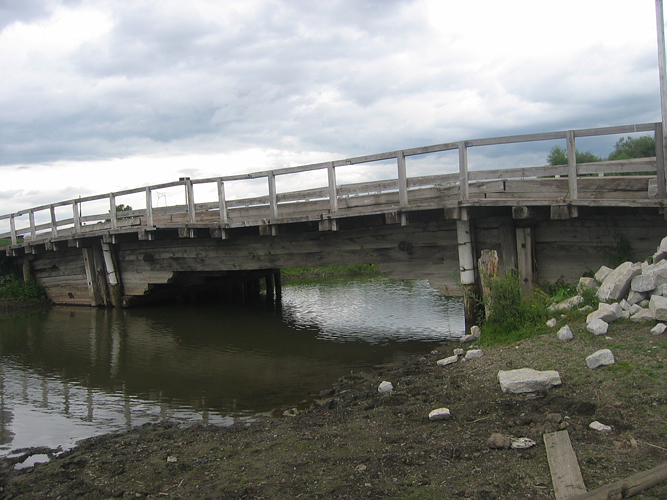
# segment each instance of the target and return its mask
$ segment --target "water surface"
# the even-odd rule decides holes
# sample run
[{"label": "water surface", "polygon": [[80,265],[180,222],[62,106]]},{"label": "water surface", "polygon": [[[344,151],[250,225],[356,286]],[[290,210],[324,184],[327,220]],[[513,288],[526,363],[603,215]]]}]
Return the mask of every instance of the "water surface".
[{"label": "water surface", "polygon": [[308,406],[321,390],[352,371],[371,368],[407,354],[425,352],[444,341],[462,336],[464,328],[462,301],[445,298],[423,281],[394,281],[381,277],[285,282],[281,307],[266,304],[153,307],[127,310],[57,307],[52,310],[0,321],[0,453],[31,446],[70,447],[79,439],[149,422],[163,421],[202,422],[224,424],[287,406]]}]

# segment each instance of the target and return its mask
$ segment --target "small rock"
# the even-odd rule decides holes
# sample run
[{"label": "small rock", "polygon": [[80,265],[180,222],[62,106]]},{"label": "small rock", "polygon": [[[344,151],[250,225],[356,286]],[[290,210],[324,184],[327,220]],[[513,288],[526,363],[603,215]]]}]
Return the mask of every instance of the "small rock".
[{"label": "small rock", "polygon": [[624,299],[620,301],[619,304],[624,311],[629,311],[631,308],[631,304],[625,299]]},{"label": "small rock", "polygon": [[464,360],[468,360],[477,358],[481,358],[483,355],[483,351],[480,349],[474,349],[466,352],[466,354],[464,358]]},{"label": "small rock", "polygon": [[177,457],[173,456],[168,456],[166,460],[168,464],[169,463],[177,463]]},{"label": "small rock", "polygon": [[605,366],[615,364],[615,359],[613,354],[611,350],[607,349],[602,349],[597,351],[586,358],[586,362],[589,369],[593,369],[597,368],[601,366]]},{"label": "small rock", "polygon": [[477,337],[473,335],[464,335],[459,339],[461,343],[469,343],[478,340],[478,337]]},{"label": "small rock", "polygon": [[597,421],[595,421],[590,424],[589,423],[589,428],[607,434],[605,433],[609,433],[613,432],[611,427],[601,423]]},{"label": "small rock", "polygon": [[282,415],[285,417],[295,417],[297,416],[299,412],[297,408],[293,408],[283,411]]},{"label": "small rock", "polygon": [[549,306],[548,311],[552,313],[554,312],[570,310],[580,305],[584,302],[584,298],[579,295],[566,299],[558,303]]},{"label": "small rock", "polygon": [[653,313],[650,309],[642,308],[637,312],[630,317],[630,321],[637,322],[655,321],[655,317]]},{"label": "small rock", "polygon": [[637,304],[643,300],[646,299],[646,294],[638,292],[632,291],[628,293],[628,295],[627,299],[626,299],[629,304],[633,305]]},{"label": "small rock", "polygon": [[597,293],[598,299],[603,302],[610,301],[617,301],[628,294],[632,279],[641,273],[641,265],[630,262],[624,262],[605,277]]},{"label": "small rock", "polygon": [[595,277],[595,279],[598,283],[602,283],[607,276],[613,271],[610,267],[603,266],[596,272]]},{"label": "small rock", "polygon": [[546,322],[546,326],[550,328],[553,328],[557,326],[557,321],[555,318],[551,318]]},{"label": "small rock", "polygon": [[508,449],[512,446],[512,441],[510,437],[499,433],[494,433],[487,441],[487,446],[491,449]]},{"label": "small rock", "polygon": [[378,392],[381,393],[390,393],[393,391],[394,387],[392,383],[388,381],[382,381],[378,388]]},{"label": "small rock", "polygon": [[667,326],[663,323],[658,323],[655,327],[650,330],[650,332],[654,335],[661,335],[667,330]]},{"label": "small rock", "polygon": [[557,338],[562,341],[567,341],[573,339],[573,334],[569,326],[570,325],[567,325],[563,327],[557,332]]},{"label": "small rock", "polygon": [[465,350],[460,348],[457,348],[453,350],[453,354],[457,356],[461,356],[465,354]]},{"label": "small rock", "polygon": [[608,323],[615,321],[621,317],[623,309],[621,307],[619,303],[608,304],[604,303],[600,303],[598,309],[587,316],[586,322],[587,324],[596,319],[601,319]]},{"label": "small rock", "polygon": [[428,416],[430,421],[436,421],[447,420],[451,419],[451,411],[447,408],[440,408],[431,411]]},{"label": "small rock", "polygon": [[657,263],[662,260],[667,256],[667,237],[665,237],[661,242],[655,253],[653,257],[653,263]]},{"label": "small rock", "polygon": [[591,333],[595,335],[603,335],[607,333],[609,325],[601,319],[595,319],[587,324],[586,329]]},{"label": "small rock", "polygon": [[593,289],[597,288],[598,287],[598,283],[596,279],[587,277],[581,277],[578,282],[577,289],[580,292],[584,290]]},{"label": "small rock", "polygon": [[652,295],[649,304],[649,310],[653,313],[656,320],[662,321],[667,320],[667,298],[659,295]]},{"label": "small rock", "polygon": [[641,311],[642,311],[642,308],[637,304],[632,304],[628,312],[630,313],[630,316],[632,316],[636,314]]},{"label": "small rock", "polygon": [[479,338],[481,334],[481,329],[479,328],[480,327],[475,325],[471,327],[470,334]]},{"label": "small rock", "polygon": [[563,418],[561,414],[559,413],[551,413],[546,415],[545,419],[546,421],[558,424],[562,422]]},{"label": "small rock", "polygon": [[524,438],[519,438],[515,440],[512,440],[511,447],[514,449],[526,449],[534,447],[536,444],[536,442],[526,437],[522,437]]},{"label": "small rock", "polygon": [[437,363],[438,366],[446,366],[457,362],[459,358],[457,355],[454,355],[449,357],[438,360]]}]

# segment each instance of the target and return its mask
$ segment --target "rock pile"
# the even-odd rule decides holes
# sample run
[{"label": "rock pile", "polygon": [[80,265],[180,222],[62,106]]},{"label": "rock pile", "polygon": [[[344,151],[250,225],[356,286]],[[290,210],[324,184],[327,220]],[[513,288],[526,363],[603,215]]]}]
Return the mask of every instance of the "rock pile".
[{"label": "rock pile", "polygon": [[[597,290],[596,295],[600,302],[598,309],[587,315],[587,330],[596,335],[603,335],[607,333],[609,323],[622,318],[637,322],[654,321],[667,321],[667,237],[662,240],[653,257],[642,263],[625,262],[613,270],[603,265],[597,272],[594,278],[581,278],[578,285],[579,295],[551,306],[548,311],[554,313],[571,309],[582,304],[585,300],[581,294],[586,289]],[[667,329],[666,325],[658,325],[651,332],[660,336]]]}]

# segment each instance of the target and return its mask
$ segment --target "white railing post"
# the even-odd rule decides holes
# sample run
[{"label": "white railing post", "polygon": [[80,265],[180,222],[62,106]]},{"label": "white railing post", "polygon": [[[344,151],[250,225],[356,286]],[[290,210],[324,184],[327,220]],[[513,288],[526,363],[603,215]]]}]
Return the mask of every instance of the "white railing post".
[{"label": "white railing post", "polygon": [[73,200],[72,205],[73,216],[74,224],[74,231],[75,233],[79,233],[81,228],[80,217],[79,206],[79,202],[78,204],[77,200]]},{"label": "white railing post", "polygon": [[227,224],[228,218],[228,214],[226,201],[224,184],[222,179],[218,178],[217,181],[218,203],[219,205],[219,219],[221,225]]},{"label": "white railing post", "polygon": [[117,229],[117,214],[115,196],[112,192],[109,195],[110,208],[110,212],[111,228],[113,230]]},{"label": "white railing post", "polygon": [[56,238],[58,234],[56,216],[55,211],[55,207],[52,205],[50,205],[51,226],[52,238]]},{"label": "white railing post", "polygon": [[152,193],[150,187],[146,187],[146,227],[153,227],[153,218],[152,197]]},{"label": "white railing post", "polygon": [[330,211],[334,212],[338,211],[338,202],[337,185],[335,168],[333,162],[329,162],[327,166],[328,180],[328,184],[330,203]]},{"label": "white railing post", "polygon": [[405,157],[403,151],[399,151],[397,155],[398,178],[399,196],[399,204],[402,208],[408,206],[407,176],[407,173]]},{"label": "white railing post", "polygon": [[468,182],[469,184],[468,169],[468,162],[467,147],[465,141],[458,142],[459,158],[460,188],[460,196],[462,200],[467,200],[469,197],[469,189]]},{"label": "white railing post", "polygon": [[566,134],[568,166],[568,175],[569,197],[570,200],[578,200],[578,173],[576,155],[576,148],[574,131],[567,131]]},{"label": "white railing post", "polygon": [[272,219],[276,218],[278,213],[277,204],[277,199],[276,184],[275,175],[271,170],[268,174],[269,199],[270,201],[270,218]]},{"label": "white railing post", "polygon": [[34,211],[31,209],[29,212],[30,232],[33,239],[36,237],[36,229]]},{"label": "white railing post", "polygon": [[194,194],[192,182],[189,177],[181,178],[185,182],[187,210],[188,214],[188,219],[190,223],[194,223],[196,218],[195,209]]},{"label": "white railing post", "polygon": [[12,245],[17,245],[17,238],[15,224],[15,218],[14,214],[10,214],[10,225],[11,241]]}]

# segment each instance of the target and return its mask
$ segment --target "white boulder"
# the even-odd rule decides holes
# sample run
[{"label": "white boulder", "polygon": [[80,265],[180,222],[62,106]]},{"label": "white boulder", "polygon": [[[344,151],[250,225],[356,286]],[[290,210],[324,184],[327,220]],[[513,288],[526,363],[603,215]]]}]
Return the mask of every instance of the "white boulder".
[{"label": "white boulder", "polygon": [[527,393],[547,390],[562,383],[559,373],[553,370],[545,371],[539,371],[528,368],[522,369],[512,370],[506,371],[502,370],[498,372],[498,378],[502,391],[506,393]]},{"label": "white boulder", "polygon": [[437,363],[438,366],[447,366],[454,363],[458,362],[459,357],[457,356],[459,355],[454,355],[449,357],[438,360]]},{"label": "white boulder", "polygon": [[382,381],[379,386],[378,388],[378,392],[382,394],[385,393],[390,393],[393,391],[394,387],[392,383],[388,381]]},{"label": "white boulder", "polygon": [[615,364],[615,359],[613,354],[611,350],[607,349],[602,349],[597,351],[586,358],[586,362],[589,369],[593,369],[597,368],[601,366],[605,366]]},{"label": "white boulder", "polygon": [[617,301],[626,296],[630,288],[631,282],[634,277],[641,273],[641,265],[630,262],[625,262],[619,266],[605,277],[597,293],[598,299],[603,302],[613,301]]},{"label": "white boulder", "polygon": [[587,324],[586,329],[594,335],[603,335],[607,333],[609,326],[604,320],[598,318],[594,320]]},{"label": "white boulder", "polygon": [[663,323],[659,323],[649,331],[654,335],[661,335],[667,330],[667,326]]},{"label": "white boulder", "polygon": [[567,341],[573,339],[573,334],[569,325],[567,325],[563,327],[557,332],[557,338],[562,341]]},{"label": "white boulder", "polygon": [[649,304],[649,310],[653,313],[655,319],[658,320],[663,321],[667,320],[667,298],[659,295],[652,295]]},{"label": "white boulder", "polygon": [[436,421],[447,420],[451,419],[451,411],[447,408],[440,408],[433,410],[429,413],[428,417],[430,421]]}]

